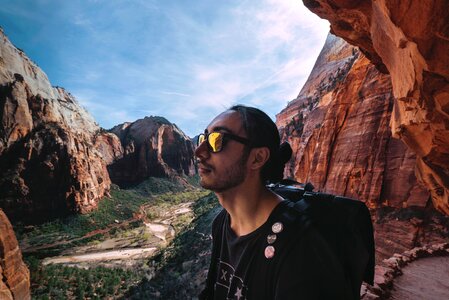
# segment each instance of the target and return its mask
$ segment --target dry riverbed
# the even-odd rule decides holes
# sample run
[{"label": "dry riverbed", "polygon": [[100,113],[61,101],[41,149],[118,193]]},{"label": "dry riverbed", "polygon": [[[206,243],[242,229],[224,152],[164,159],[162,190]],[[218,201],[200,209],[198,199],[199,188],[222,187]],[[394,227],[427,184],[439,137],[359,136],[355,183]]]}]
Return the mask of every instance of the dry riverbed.
[{"label": "dry riverbed", "polygon": [[[176,233],[176,227],[180,227],[180,222],[189,221],[193,218],[192,207],[193,202],[187,202],[172,206],[168,209],[160,212],[157,216],[150,221],[144,218],[141,226],[131,229],[121,230],[112,237],[91,242],[86,245],[67,249],[63,251],[61,255],[45,258],[42,262],[43,265],[56,264],[62,264],[72,266],[78,266],[84,268],[101,265],[106,266],[118,266],[129,267],[142,260],[154,256],[174,238]],[[151,208],[143,207],[143,210]],[[121,224],[114,224],[115,227]]]}]

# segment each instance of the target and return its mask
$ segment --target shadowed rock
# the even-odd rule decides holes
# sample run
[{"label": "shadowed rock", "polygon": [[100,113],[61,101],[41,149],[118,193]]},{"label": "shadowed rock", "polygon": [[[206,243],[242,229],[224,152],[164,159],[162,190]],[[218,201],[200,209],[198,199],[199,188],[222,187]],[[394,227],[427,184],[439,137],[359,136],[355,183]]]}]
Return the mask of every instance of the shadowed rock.
[{"label": "shadowed rock", "polygon": [[193,155],[193,145],[191,141],[176,125],[161,117],[155,117],[151,116],[140,119],[132,123],[126,123],[118,125],[111,129],[110,132],[114,133],[120,140],[123,147],[123,156],[108,166],[109,173],[112,181],[121,186],[127,186],[134,185],[152,176],[157,177],[170,177],[194,174]]},{"label": "shadowed rock", "polygon": [[22,260],[22,256],[12,227],[8,219],[2,210],[0,208],[0,299],[12,299],[23,300],[30,299],[30,275],[27,267]]}]

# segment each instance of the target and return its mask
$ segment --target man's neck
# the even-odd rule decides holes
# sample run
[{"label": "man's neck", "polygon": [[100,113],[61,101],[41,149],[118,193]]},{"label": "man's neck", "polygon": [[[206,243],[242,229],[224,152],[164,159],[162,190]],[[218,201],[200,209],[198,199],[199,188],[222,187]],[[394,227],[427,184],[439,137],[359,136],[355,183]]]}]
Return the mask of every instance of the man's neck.
[{"label": "man's neck", "polygon": [[224,207],[231,217],[231,227],[235,234],[239,236],[249,234],[265,223],[274,208],[274,207],[283,199],[269,191],[263,184],[249,185],[243,184],[221,193],[216,193],[220,203]]}]

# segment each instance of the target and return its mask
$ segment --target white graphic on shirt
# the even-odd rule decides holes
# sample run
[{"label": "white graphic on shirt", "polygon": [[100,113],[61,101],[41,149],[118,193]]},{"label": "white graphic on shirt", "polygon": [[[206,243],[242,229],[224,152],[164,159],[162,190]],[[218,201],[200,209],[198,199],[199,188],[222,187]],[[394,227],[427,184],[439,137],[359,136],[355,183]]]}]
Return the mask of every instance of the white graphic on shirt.
[{"label": "white graphic on shirt", "polygon": [[237,288],[237,293],[236,291],[235,295],[237,299],[237,300],[241,300],[240,299],[242,296],[242,289]]},{"label": "white graphic on shirt", "polygon": [[225,262],[220,261],[218,265],[218,270],[220,275],[215,284],[215,289],[216,295],[220,295],[228,299],[246,300],[247,291],[247,287],[244,283],[242,278],[234,274],[235,270],[231,265]]},{"label": "white graphic on shirt", "polygon": [[227,272],[228,271],[222,270],[221,269],[222,273],[221,279],[223,279],[221,280],[227,281],[227,276],[226,278]]}]

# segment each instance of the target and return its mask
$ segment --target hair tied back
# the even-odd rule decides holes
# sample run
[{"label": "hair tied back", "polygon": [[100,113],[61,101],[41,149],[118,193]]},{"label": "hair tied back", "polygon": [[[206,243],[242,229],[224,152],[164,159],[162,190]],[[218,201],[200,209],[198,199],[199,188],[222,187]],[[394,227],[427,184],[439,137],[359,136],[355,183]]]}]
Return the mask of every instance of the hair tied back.
[{"label": "hair tied back", "polygon": [[279,150],[279,157],[280,163],[281,165],[285,165],[290,159],[292,155],[292,149],[289,143],[288,142],[284,142],[280,145]]}]

